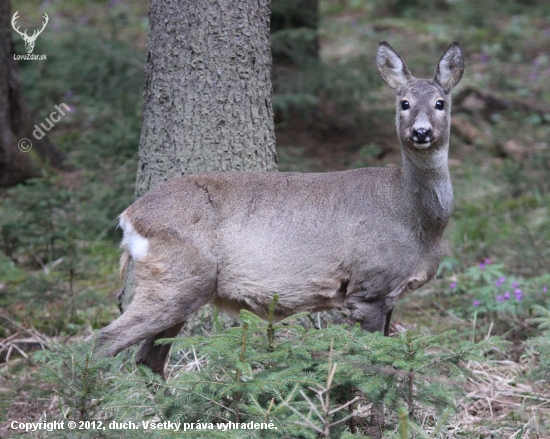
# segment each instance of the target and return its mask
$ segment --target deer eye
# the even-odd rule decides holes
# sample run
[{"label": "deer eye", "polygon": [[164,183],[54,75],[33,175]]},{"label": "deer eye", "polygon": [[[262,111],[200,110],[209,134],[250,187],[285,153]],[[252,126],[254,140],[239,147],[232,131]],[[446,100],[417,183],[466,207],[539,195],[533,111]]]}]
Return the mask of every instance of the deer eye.
[{"label": "deer eye", "polygon": [[401,101],[401,104],[402,110],[408,110],[410,107],[409,101],[405,100]]},{"label": "deer eye", "polygon": [[444,108],[444,101],[442,100],[437,100],[436,103],[435,108],[438,110],[443,110]]}]

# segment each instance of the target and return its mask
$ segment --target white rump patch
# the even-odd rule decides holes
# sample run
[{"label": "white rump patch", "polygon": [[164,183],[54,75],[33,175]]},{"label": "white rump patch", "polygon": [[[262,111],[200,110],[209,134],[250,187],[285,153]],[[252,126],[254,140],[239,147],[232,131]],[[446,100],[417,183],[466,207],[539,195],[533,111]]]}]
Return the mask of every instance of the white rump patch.
[{"label": "white rump patch", "polygon": [[139,234],[133,227],[129,219],[122,214],[120,217],[119,224],[123,231],[123,238],[121,246],[127,249],[133,259],[138,260],[142,259],[147,256],[149,245],[148,240]]}]

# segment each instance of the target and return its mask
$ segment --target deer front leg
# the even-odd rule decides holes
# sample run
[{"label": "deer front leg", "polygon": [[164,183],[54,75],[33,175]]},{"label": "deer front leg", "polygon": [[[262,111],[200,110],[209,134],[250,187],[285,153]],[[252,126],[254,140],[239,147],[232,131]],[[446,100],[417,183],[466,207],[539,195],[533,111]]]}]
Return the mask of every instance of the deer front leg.
[{"label": "deer front leg", "polygon": [[391,308],[386,314],[385,324],[384,329],[384,336],[389,336],[390,334],[390,327],[392,314],[393,308]]},{"label": "deer front leg", "polygon": [[345,305],[349,312],[353,322],[359,322],[362,329],[371,332],[381,332],[388,336],[389,330],[389,323],[391,319],[392,307],[387,304],[384,298],[371,299],[365,300],[359,294],[356,296],[351,296],[347,298]]},{"label": "deer front leg", "polygon": [[[393,305],[388,305],[384,297],[373,300],[365,300],[358,297],[350,296],[346,302],[346,307],[349,311],[354,322],[359,322],[363,330],[371,332],[382,332],[385,336],[389,335],[391,317],[393,308]],[[385,411],[383,401],[373,402],[369,424],[368,433],[371,437],[378,439],[382,439],[382,429],[385,423]]]}]

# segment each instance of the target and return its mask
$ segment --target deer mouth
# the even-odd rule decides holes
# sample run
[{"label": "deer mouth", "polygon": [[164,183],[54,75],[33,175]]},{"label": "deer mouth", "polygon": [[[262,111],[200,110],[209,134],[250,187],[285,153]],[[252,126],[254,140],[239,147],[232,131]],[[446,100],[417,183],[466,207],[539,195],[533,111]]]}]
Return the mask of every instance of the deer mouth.
[{"label": "deer mouth", "polygon": [[428,149],[432,142],[430,140],[426,140],[421,142],[417,141],[413,141],[414,146],[418,149]]},{"label": "deer mouth", "polygon": [[413,135],[410,139],[416,149],[420,150],[424,150],[429,148],[431,145],[435,143],[436,139],[433,134],[431,132],[426,135],[422,136],[423,135]]}]

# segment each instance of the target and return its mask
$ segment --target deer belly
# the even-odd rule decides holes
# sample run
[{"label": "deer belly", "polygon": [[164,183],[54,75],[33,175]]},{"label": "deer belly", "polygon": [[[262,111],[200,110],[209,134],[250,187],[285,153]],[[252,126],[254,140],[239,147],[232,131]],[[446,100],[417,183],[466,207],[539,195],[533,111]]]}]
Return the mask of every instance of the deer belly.
[{"label": "deer belly", "polygon": [[258,271],[250,274],[227,271],[219,273],[216,297],[214,304],[232,313],[236,313],[241,309],[245,309],[265,317],[270,304],[274,296],[278,294],[277,316],[283,317],[304,311],[315,312],[344,306],[345,299],[349,277],[344,274],[333,276],[303,272],[298,276],[294,273],[286,273],[282,272],[275,276],[276,272],[260,277]]}]

